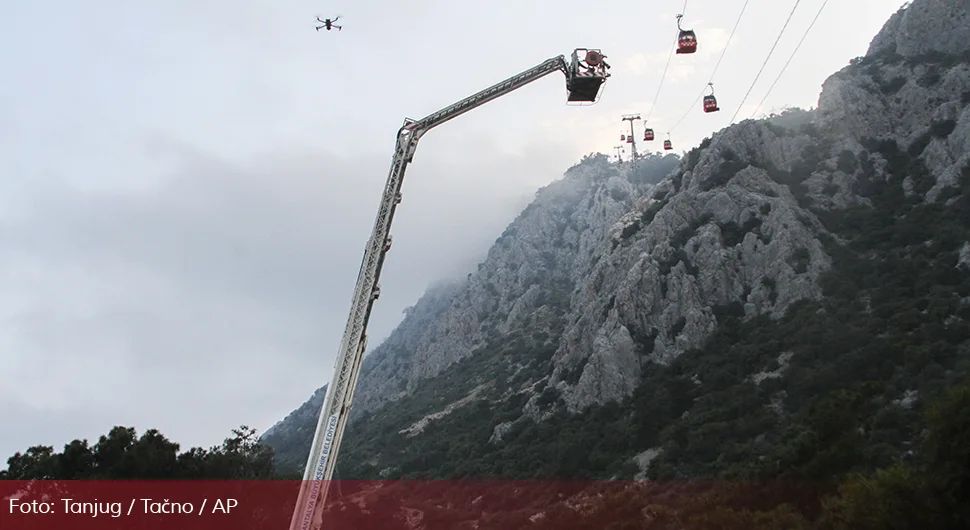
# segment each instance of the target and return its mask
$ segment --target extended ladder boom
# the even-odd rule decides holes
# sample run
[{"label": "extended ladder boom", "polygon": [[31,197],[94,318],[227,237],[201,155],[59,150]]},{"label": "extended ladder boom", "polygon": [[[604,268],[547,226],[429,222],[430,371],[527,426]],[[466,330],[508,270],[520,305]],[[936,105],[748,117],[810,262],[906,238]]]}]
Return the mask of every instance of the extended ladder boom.
[{"label": "extended ladder boom", "polygon": [[[567,77],[568,101],[591,104],[597,102],[601,86],[610,75],[602,54],[597,50],[578,49],[573,52],[571,63],[567,64],[564,56],[560,55],[416,121],[407,118],[398,132],[394,155],[372,234],[366,246],[353,297],[351,311],[338,352],[333,379],[328,388],[321,411],[292,520],[290,530],[320,529],[330,480],[334,473],[338,451],[347,422],[366,346],[366,328],[374,302],[380,294],[378,282],[386,254],[390,247],[390,228],[395,210],[402,198],[401,189],[407,164],[412,161],[418,141],[429,130],[486,103],[556,71],[562,71]],[[587,52],[581,62],[578,52]]]}]

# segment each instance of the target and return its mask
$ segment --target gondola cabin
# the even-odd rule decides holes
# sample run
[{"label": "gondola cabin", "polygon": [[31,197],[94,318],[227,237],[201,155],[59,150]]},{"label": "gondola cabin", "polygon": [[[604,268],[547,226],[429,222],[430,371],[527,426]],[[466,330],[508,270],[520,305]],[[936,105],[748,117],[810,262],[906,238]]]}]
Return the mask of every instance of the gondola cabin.
[{"label": "gondola cabin", "polygon": [[678,38],[678,48],[676,52],[678,54],[692,54],[696,52],[697,48],[697,42],[695,32],[692,30],[680,30]]},{"label": "gondola cabin", "polygon": [[653,130],[651,129],[646,129],[644,133],[644,141],[652,141],[655,139],[655,135]]},{"label": "gondola cabin", "polygon": [[625,134],[621,134],[620,136],[620,140],[625,142],[626,140],[626,136]]},{"label": "gondola cabin", "polygon": [[705,113],[717,112],[719,109],[716,98],[713,94],[704,96],[703,103],[703,109]]},{"label": "gondola cabin", "polygon": [[627,137],[626,142],[631,144],[634,143],[634,137],[631,135]]},{"label": "gondola cabin", "polygon": [[[603,84],[611,75],[608,71],[610,67],[605,61],[606,56],[599,50],[579,48],[573,51],[567,74],[567,104],[580,105],[584,104],[589,105],[594,104],[599,98]],[[579,54],[583,54],[582,59]]]},{"label": "gondola cabin", "polygon": [[665,151],[666,150],[672,150],[672,144],[671,140],[665,140],[663,146]]}]

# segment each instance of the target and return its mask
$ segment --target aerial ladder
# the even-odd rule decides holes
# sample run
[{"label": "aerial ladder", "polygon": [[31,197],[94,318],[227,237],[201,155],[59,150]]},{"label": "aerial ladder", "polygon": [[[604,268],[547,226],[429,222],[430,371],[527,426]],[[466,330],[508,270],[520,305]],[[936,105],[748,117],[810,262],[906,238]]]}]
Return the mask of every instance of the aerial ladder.
[{"label": "aerial ladder", "polygon": [[317,530],[321,528],[324,509],[331,479],[334,473],[338,451],[349,416],[367,342],[366,329],[374,302],[380,295],[379,280],[383,264],[391,243],[390,229],[395,210],[402,199],[401,189],[406,168],[412,160],[418,142],[428,131],[473,109],[557,71],[564,72],[566,79],[567,105],[592,105],[598,101],[603,84],[610,77],[609,66],[600,50],[579,48],[574,50],[568,63],[564,55],[553,58],[418,120],[406,119],[398,132],[390,170],[371,236],[366,246],[353,297],[351,310],[335,364],[334,374],[326,394],[311,447],[301,487],[289,530]]}]

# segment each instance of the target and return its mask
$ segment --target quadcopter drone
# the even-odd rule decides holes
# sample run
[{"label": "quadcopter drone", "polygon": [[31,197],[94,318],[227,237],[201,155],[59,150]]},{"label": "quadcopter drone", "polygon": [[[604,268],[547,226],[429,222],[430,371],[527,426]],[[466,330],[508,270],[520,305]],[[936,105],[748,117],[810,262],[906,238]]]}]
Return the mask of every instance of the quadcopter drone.
[{"label": "quadcopter drone", "polygon": [[330,31],[335,27],[338,31],[342,30],[342,26],[334,24],[338,19],[339,21],[340,15],[332,19],[327,19],[321,20],[318,16],[316,19],[317,21],[322,23],[323,25],[315,27],[317,31],[324,28],[328,31]]}]

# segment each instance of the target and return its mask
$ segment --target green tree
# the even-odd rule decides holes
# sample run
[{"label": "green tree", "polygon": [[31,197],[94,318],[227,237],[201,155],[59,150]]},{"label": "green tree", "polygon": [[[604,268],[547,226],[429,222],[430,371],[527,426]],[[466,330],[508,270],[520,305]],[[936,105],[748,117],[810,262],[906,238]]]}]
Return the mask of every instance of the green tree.
[{"label": "green tree", "polygon": [[879,471],[872,477],[854,475],[839,487],[838,496],[824,501],[825,511],[819,522],[819,527],[826,530],[919,530],[931,528],[940,528],[932,498],[920,473],[914,469],[903,465],[898,465],[888,469]]},{"label": "green tree", "polygon": [[157,430],[151,429],[138,436],[135,428],[116,426],[100,437],[94,446],[90,446],[87,440],[75,440],[65,445],[62,452],[57,453],[52,446],[34,446],[7,459],[7,469],[0,471],[0,480],[37,480],[188,479],[252,480],[278,478],[274,469],[272,448],[259,442],[255,429],[243,426],[232,431],[232,435],[219,446],[210,449],[192,448],[180,454],[178,444],[168,439]]},{"label": "green tree", "polygon": [[949,528],[970,528],[970,377],[962,385],[952,388],[928,408],[926,415],[926,423],[929,432],[922,448],[923,463],[926,470],[926,479],[932,492],[940,501],[943,511],[949,515]]},{"label": "green tree", "polygon": [[854,475],[841,485],[837,495],[824,501],[824,511],[818,526],[825,530],[920,530],[928,528],[954,530],[970,528],[970,426],[970,378],[962,384],[954,387],[926,407],[924,417],[927,433],[916,462],[912,464],[898,464],[877,472],[873,476]]}]

